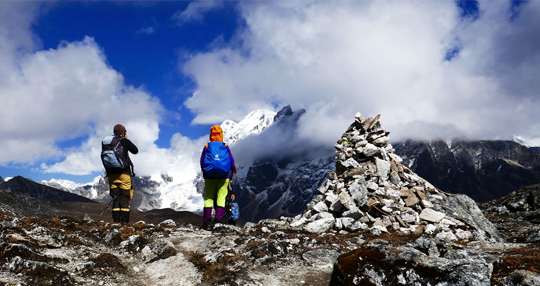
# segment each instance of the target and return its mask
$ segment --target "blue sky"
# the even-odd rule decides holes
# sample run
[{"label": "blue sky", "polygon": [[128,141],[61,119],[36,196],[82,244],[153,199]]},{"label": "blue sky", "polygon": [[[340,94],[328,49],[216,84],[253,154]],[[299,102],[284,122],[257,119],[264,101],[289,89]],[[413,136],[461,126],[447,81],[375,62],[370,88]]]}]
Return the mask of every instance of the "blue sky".
[{"label": "blue sky", "polygon": [[109,134],[115,123],[126,124],[130,138],[142,151],[133,157],[140,175],[171,174],[180,181],[192,176],[197,169],[196,159],[210,127],[227,119],[238,121],[255,109],[276,110],[287,104],[308,110],[300,123],[300,136],[331,147],[358,111],[367,117],[379,114],[393,141],[409,138],[426,139],[464,137],[474,139],[505,139],[517,134],[533,145],[540,145],[539,101],[540,37],[540,1],[336,1],[299,0],[295,1],[119,1],[0,1],[0,101],[3,111],[0,117],[0,177],[21,175],[36,180],[67,179],[82,183],[90,181],[103,171],[99,158],[100,138]]}]

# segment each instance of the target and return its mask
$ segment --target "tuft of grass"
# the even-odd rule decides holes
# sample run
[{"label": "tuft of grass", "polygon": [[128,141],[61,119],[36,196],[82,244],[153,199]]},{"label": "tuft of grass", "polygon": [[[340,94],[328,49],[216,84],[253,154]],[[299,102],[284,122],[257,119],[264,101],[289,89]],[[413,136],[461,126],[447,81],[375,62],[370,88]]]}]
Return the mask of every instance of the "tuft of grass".
[{"label": "tuft of grass", "polygon": [[192,255],[190,259],[190,262],[198,269],[202,272],[203,272],[208,268],[208,264],[205,258],[204,259],[205,255],[198,251]]},{"label": "tuft of grass", "polygon": [[507,252],[502,255],[502,262],[495,265],[492,277],[492,280],[496,281],[507,276],[516,270],[526,270],[537,273],[540,273],[540,249],[535,247],[524,248],[514,249]]},{"label": "tuft of grass", "polygon": [[238,275],[236,271],[232,270],[233,266],[241,260],[246,261],[248,260],[243,255],[235,254],[227,254],[222,256],[220,260],[215,263],[208,263],[204,257],[205,255],[199,252],[196,252],[191,256],[190,261],[198,269],[203,273],[203,281],[212,285],[219,285],[226,284],[228,285],[236,280],[237,276]]}]

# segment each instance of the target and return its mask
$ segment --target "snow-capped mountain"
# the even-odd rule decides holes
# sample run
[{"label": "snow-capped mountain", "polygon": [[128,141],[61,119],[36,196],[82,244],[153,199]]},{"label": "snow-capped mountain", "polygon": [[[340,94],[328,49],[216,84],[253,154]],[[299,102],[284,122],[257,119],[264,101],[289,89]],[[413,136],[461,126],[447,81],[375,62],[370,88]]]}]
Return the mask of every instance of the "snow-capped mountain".
[{"label": "snow-capped mountain", "polygon": [[226,120],[219,126],[223,129],[224,137],[224,142],[230,145],[234,145],[237,141],[242,139],[250,135],[254,134],[258,134],[268,127],[273,123],[276,112],[267,110],[257,110],[250,113],[237,123],[231,120]]},{"label": "snow-capped mountain", "polygon": [[[186,180],[179,182],[175,181],[166,174],[162,174],[161,177],[142,177],[138,176],[132,179],[135,191],[131,204],[134,208],[144,211],[161,208],[171,208],[177,210],[182,210],[196,212],[200,212],[203,204],[203,199],[202,194],[204,190],[204,183],[200,174]],[[232,146],[240,140],[254,134],[258,134],[264,130],[272,124],[277,113],[273,111],[265,110],[257,110],[250,113],[238,123],[231,120],[226,120],[220,125],[224,132],[224,142]],[[59,189],[101,202],[108,202],[110,199],[108,195],[109,188],[105,174],[102,174],[89,183],[85,184],[79,184],[66,180],[59,180],[53,179],[49,181],[42,181],[41,184]],[[289,110],[290,106],[283,109]]]},{"label": "snow-capped mountain", "polygon": [[99,183],[101,176],[95,178],[92,183],[84,184],[75,183],[68,180],[57,179],[53,179],[49,181],[42,181],[41,184],[56,188],[65,191],[78,194],[90,199],[94,199],[94,200],[98,198],[98,191],[94,188],[85,188],[85,186],[93,186]]},{"label": "snow-capped mountain", "polygon": [[507,139],[510,141],[512,141],[520,144],[524,146],[530,146],[522,137],[515,135],[514,135]]}]

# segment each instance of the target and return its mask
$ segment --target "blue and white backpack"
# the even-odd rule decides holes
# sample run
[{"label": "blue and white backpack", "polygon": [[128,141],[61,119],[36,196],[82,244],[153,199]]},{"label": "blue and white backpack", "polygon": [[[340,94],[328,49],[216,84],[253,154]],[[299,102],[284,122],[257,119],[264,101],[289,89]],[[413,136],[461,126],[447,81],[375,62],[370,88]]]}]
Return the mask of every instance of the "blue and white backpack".
[{"label": "blue and white backpack", "polygon": [[103,138],[102,143],[102,148],[101,157],[104,168],[108,171],[121,171],[125,169],[129,164],[127,158],[124,158],[124,150],[121,144],[122,137],[116,136],[108,136]]}]

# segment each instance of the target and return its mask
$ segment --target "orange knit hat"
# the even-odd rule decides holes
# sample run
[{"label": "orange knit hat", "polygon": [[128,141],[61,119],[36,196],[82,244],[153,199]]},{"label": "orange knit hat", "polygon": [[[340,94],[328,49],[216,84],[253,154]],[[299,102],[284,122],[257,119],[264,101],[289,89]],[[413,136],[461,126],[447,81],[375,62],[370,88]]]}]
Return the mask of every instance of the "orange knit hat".
[{"label": "orange knit hat", "polygon": [[210,135],[209,137],[211,142],[218,141],[223,142],[223,132],[221,127],[217,125],[213,126],[212,126],[210,131]]}]

